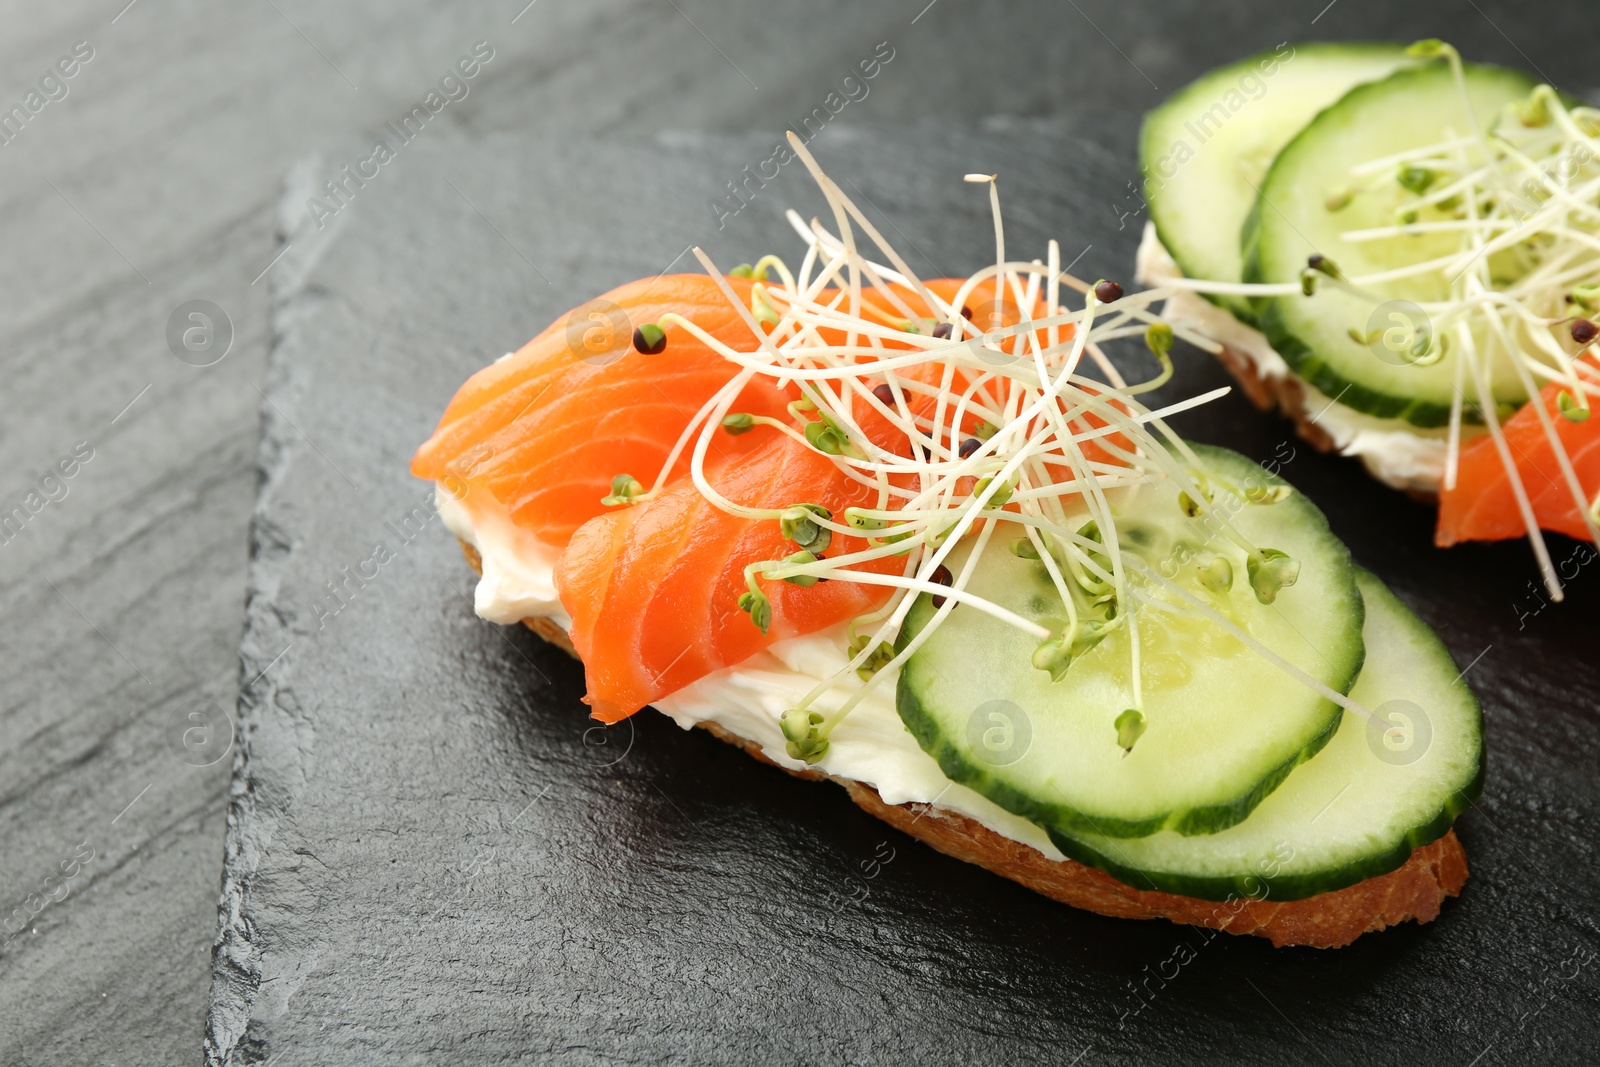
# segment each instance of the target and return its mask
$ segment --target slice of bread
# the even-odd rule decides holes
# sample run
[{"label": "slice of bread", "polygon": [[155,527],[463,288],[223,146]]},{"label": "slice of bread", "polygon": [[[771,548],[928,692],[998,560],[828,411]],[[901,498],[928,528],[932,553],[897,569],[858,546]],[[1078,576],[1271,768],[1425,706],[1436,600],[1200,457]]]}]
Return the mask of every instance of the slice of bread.
[{"label": "slice of bread", "polygon": [[[958,812],[932,804],[890,805],[868,784],[815,771],[781,768],[800,778],[833,781],[842,786],[858,806],[905,833],[954,858],[973,863],[1060,902],[1107,916],[1144,919],[1161,918],[1236,934],[1252,934],[1269,938],[1275,946],[1343,947],[1362,934],[1412,919],[1425,923],[1438,916],[1444,898],[1458,895],[1468,873],[1465,852],[1453,831],[1416,850],[1401,868],[1337,891],[1289,902],[1244,898],[1226,903],[1133,888],[1094,868],[1071,860],[1053,860],[1032,848],[1002,836]],[[578,658],[566,631],[547,618],[528,618],[523,623],[542,638]],[[771,764],[757,744],[709,722],[708,732]],[[462,542],[463,552],[476,571],[482,563],[473,545]]]},{"label": "slice of bread", "polygon": [[[1305,385],[1295,374],[1270,378],[1261,374],[1256,365],[1249,357],[1224,344],[1216,357],[1239,384],[1242,391],[1258,409],[1266,412],[1279,411],[1293,422],[1298,436],[1321,453],[1334,453],[1338,451],[1336,443],[1327,430],[1316,423],[1314,415],[1307,415]],[[1437,504],[1438,495],[1423,488],[1394,484],[1363,457],[1363,465],[1373,477],[1400,490],[1416,501],[1427,504]]]}]

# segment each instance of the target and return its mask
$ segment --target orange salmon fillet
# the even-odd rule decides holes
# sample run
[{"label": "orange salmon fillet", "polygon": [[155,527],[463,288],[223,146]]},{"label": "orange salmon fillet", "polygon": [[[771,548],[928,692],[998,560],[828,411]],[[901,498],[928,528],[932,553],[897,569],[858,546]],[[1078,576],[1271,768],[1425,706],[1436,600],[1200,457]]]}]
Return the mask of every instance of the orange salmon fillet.
[{"label": "orange salmon fillet", "polygon": [[[1441,490],[1435,543],[1443,548],[1460,542],[1517,538],[1526,534],[1508,477],[1492,439],[1486,434],[1461,449],[1456,487]],[[1557,462],[1556,457],[1530,401],[1503,424],[1503,431],[1540,528],[1584,540],[1590,538],[1584,520]],[[1600,489],[1600,415],[1575,424],[1559,414],[1557,399],[1564,386],[1551,382],[1540,394],[1589,502]]]},{"label": "orange salmon fillet", "polygon": [[[795,551],[774,521],[740,518],[714,507],[688,479],[678,480],[657,498],[593,519],[580,528],[557,562],[556,577],[563,604],[574,622],[569,634],[586,668],[589,702],[597,719],[611,723],[718,669],[736,664],[783,638],[818,631],[875,608],[887,598],[889,589],[836,580],[805,587],[781,581],[757,581],[771,602],[772,622],[765,635],[736,604],[747,587],[743,571],[749,563],[783,558]],[[782,436],[770,436],[759,449],[724,461],[708,471],[708,479],[723,496],[750,507],[781,508],[802,502],[823,504],[837,516],[847,507],[874,504],[873,490],[843,478],[830,460]],[[835,533],[827,555],[859,551],[866,542]],[[874,561],[871,570],[896,573],[905,566],[902,557]]]},{"label": "orange salmon fillet", "polygon": [[[509,358],[481,369],[459,389],[431,438],[417,452],[410,469],[418,478],[471,484],[486,489],[505,506],[513,521],[553,547],[561,548],[581,523],[607,510],[600,504],[616,474],[629,473],[649,485],[694,414],[737,373],[735,366],[682,330],[673,330],[667,350],[653,356],[632,348],[632,331],[672,310],[687,317],[716,339],[740,351],[757,347],[753,334],[712,278],[702,275],[673,275],[624,285],[557,322]],[[791,395],[760,379],[743,391],[735,409],[780,416]],[[750,449],[756,442],[722,435],[718,449],[730,454]],[[727,279],[737,295],[748,301],[750,280]]]}]

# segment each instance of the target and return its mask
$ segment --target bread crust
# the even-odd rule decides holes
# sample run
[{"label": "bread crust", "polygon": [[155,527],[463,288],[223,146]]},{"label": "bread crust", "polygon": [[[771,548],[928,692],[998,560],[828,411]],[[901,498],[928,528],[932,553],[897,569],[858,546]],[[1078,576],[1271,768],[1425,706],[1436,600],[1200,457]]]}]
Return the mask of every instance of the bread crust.
[{"label": "bread crust", "polygon": [[[1339,450],[1331,435],[1305,412],[1305,384],[1294,374],[1270,378],[1261,374],[1254,361],[1231,347],[1223,345],[1217,355],[1219,361],[1235,379],[1243,392],[1257,408],[1265,412],[1277,411],[1291,420],[1300,438],[1322,453],[1335,453]],[[1437,493],[1411,487],[1394,487],[1420,503],[1437,504]],[[1364,462],[1370,474],[1373,469]]]},{"label": "bread crust", "polygon": [[[839,783],[860,808],[945,854],[982,867],[1062,903],[1107,916],[1140,919],[1160,918],[1228,933],[1264,936],[1276,946],[1342,947],[1364,934],[1409,920],[1428,923],[1438,916],[1445,897],[1458,896],[1469,872],[1464,851],[1453,829],[1437,840],[1414,851],[1403,867],[1336,891],[1287,902],[1244,898],[1226,903],[1133,888],[1102,871],[1070,859],[1052,860],[1033,848],[1000,835],[956,811],[933,804],[891,805],[867,784],[818,771],[784,768],[767,758],[758,745],[714,723],[701,723],[711,734],[798,778]],[[526,618],[522,623],[543,639],[578,658],[568,634],[548,618]],[[460,545],[469,563],[481,573],[481,559],[473,546],[463,541]]]}]

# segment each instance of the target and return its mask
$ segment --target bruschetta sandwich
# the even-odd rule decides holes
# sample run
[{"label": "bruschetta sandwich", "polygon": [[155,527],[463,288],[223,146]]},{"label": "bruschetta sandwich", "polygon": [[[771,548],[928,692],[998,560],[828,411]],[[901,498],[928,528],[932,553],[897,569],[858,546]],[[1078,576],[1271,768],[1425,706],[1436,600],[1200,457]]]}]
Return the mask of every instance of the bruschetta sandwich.
[{"label": "bruschetta sandwich", "polygon": [[[634,281],[577,310],[465,382],[412,462],[479,575],[476,611],[496,623],[523,623],[582,660],[591,715],[613,724],[651,705],[685,728],[698,726],[793,774],[841,783],[859,806],[927,844],[1073,906],[1121,918],[1163,918],[1290,945],[1337,946],[1400,921],[1432,921],[1468,875],[1453,821],[1480,793],[1485,757],[1479,706],[1442,643],[1379,579],[1356,565],[1319,510],[1269,463],[1180,438],[1167,419],[1227,391],[1156,404],[1150,393],[1170,380],[1175,336],[1216,352],[1216,343],[1155,313],[1173,288],[1133,292],[1066,273],[1054,241],[1042,259],[1008,259],[995,175],[966,175],[994,212],[994,262],[964,279],[921,279],[794,138],[790,143],[829,201],[829,224],[793,215],[798,261],[771,256],[726,270],[696,248],[702,272]],[[1115,363],[1102,347],[1116,341],[1135,350]]]},{"label": "bruschetta sandwich", "polygon": [[1432,39],[1411,45],[1328,43],[1281,47],[1205,75],[1147,116],[1140,141],[1144,190],[1137,216],[1148,206],[1137,278],[1177,292],[1164,314],[1221,344],[1220,357],[1260,407],[1280,407],[1313,445],[1358,457],[1378,480],[1438,502],[1437,545],[1529,536],[1548,592],[1560,600],[1563,588],[1542,531],[1600,544],[1600,419],[1589,418],[1600,389],[1600,321],[1600,109],[1580,105],[1517,70],[1465,63],[1451,46]]}]

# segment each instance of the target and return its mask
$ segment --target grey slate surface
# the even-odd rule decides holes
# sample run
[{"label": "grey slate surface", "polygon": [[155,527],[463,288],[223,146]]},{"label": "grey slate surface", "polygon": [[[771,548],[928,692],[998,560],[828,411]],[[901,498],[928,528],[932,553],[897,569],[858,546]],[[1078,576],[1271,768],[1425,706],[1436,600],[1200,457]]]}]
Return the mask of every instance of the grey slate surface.
[{"label": "grey slate surface", "polygon": [[[582,300],[624,280],[661,271],[693,240],[729,263],[792,248],[779,208],[817,206],[803,175],[789,170],[720,233],[703,205],[708,190],[769,149],[768,139],[677,135],[643,143],[504,138],[420,146],[304,270],[292,264],[277,308],[243,661],[264,680],[244,693],[224,887],[226,918],[208,1032],[217,1060],[240,1063],[502,1063],[558,1055],[580,1062],[1112,1061],[1469,1063],[1577,1056],[1592,1039],[1595,1008],[1592,825],[1600,807],[1590,694],[1600,671],[1580,654],[1595,623],[1594,578],[1580,576],[1571,608],[1517,631],[1511,605],[1532,568],[1518,544],[1443,554],[1428,547],[1429,512],[1367,480],[1352,463],[1313,455],[1235,397],[1184,421],[1186,432],[1263,457],[1295,449],[1284,472],[1330,511],[1356,553],[1438,626],[1463,665],[1490,646],[1469,676],[1485,700],[1494,755],[1487,798],[1462,824],[1475,876],[1437,924],[1388,931],[1331,954],[1079,914],[928,850],[857,811],[837,788],[795,781],[651,712],[606,731],[585,719],[580,668],[530,635],[473,618],[470,572],[437,520],[413,535],[405,520],[426,496],[404,467],[461,378]],[[1112,117],[1088,123],[993,123],[978,131],[840,131],[822,151],[837,180],[885,215],[929,274],[976,269],[989,239],[986,199],[958,180],[966,170],[1000,171],[1011,249],[1032,249],[1054,234],[1087,276],[1126,275],[1135,234],[1099,208],[1121,183],[1132,128]],[[324,585],[373,555],[379,541],[395,556],[331,617]],[[1223,380],[1210,360],[1190,351],[1171,395],[1185,395]],[[888,848],[895,857],[870,881],[862,871]]]},{"label": "grey slate surface", "polygon": [[[16,141],[0,148],[0,450],[5,498],[13,505],[79,440],[97,449],[69,489],[0,554],[0,909],[25,923],[0,946],[0,1064],[185,1063],[199,1056],[230,761],[195,767],[172,751],[196,699],[221,715],[238,699],[237,634],[241,633],[271,273],[252,285],[278,252],[272,214],[286,168],[313,149],[395,118],[475,39],[491,39],[498,54],[470,95],[432,123],[447,129],[645,136],[660,128],[776,131],[835,87],[846,65],[886,38],[899,50],[896,67],[836,124],[1057,114],[1074,109],[1144,109],[1209,66],[1285,39],[1449,35],[1474,57],[1535,65],[1565,88],[1592,82],[1593,21],[1585,4],[1340,1],[1336,4],[1020,2],[1003,7],[951,0],[861,4],[832,0],[759,8],[733,0],[606,0],[526,6],[519,0],[404,0],[333,4],[296,0],[221,5],[194,0],[0,2],[0,100],[9,107],[78,39],[92,42],[97,55]],[[233,349],[223,362],[202,370],[175,361],[164,336],[172,310],[197,297],[218,302],[234,322]],[[28,915],[44,879],[82,845],[95,850],[62,899]]]}]

